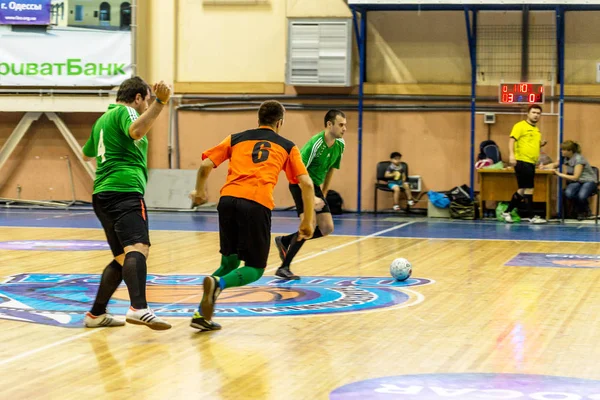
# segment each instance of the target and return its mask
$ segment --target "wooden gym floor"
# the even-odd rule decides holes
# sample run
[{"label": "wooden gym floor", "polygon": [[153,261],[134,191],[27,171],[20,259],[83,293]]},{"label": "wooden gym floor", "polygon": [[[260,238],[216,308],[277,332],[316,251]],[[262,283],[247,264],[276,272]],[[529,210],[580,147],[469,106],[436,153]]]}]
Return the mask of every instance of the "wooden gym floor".
[{"label": "wooden gym floor", "polygon": [[[149,260],[148,296],[152,307],[174,325],[171,330],[159,332],[133,325],[116,328],[86,329],[80,324],[94,297],[99,273],[111,259],[92,211],[5,210],[0,211],[0,372],[1,399],[330,399],[399,398],[403,399],[474,398],[600,399],[600,260],[599,229],[592,224],[506,225],[494,222],[454,222],[378,215],[345,215],[336,219],[335,235],[305,244],[292,268],[303,280],[289,284],[273,277],[279,259],[273,246],[265,276],[251,286],[226,290],[219,299],[215,318],[224,330],[200,334],[189,326],[191,314],[202,296],[201,279],[219,266],[217,219],[213,213],[150,213],[152,247]],[[413,278],[398,284],[389,278],[389,263],[400,256],[413,263]],[[293,233],[297,223],[294,213],[274,213],[273,233]],[[122,286],[110,307],[116,315],[123,315],[128,305],[127,290]],[[368,387],[370,380],[388,378],[375,389]],[[530,386],[517,384],[514,377],[528,381]],[[422,384],[404,387],[418,378]],[[565,387],[567,381],[582,382]]]}]

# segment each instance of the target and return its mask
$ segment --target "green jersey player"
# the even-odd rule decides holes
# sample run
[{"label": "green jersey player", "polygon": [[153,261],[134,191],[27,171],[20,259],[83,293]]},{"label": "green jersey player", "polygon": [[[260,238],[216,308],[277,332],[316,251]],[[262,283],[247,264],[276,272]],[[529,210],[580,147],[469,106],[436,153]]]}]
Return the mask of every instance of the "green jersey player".
[{"label": "green jersey player", "polygon": [[[333,232],[334,226],[331,212],[326,200],[327,193],[330,187],[331,180],[335,169],[339,169],[345,146],[343,136],[346,130],[346,118],[344,112],[337,110],[329,110],[324,118],[325,129],[311,138],[301,149],[302,159],[314,184],[316,217],[317,225],[312,239],[326,236]],[[293,259],[306,240],[298,240],[298,232],[285,236],[279,236],[274,239],[282,262],[275,275],[284,279],[297,280],[298,276],[292,273],[290,266]],[[295,202],[298,215],[303,218],[304,210],[301,191],[298,185],[290,184],[289,188]]]},{"label": "green jersey player", "polygon": [[[126,321],[133,324],[145,325],[156,330],[170,329],[171,325],[155,315],[148,306],[145,294],[147,270],[146,262],[150,245],[146,206],[143,197],[148,176],[147,163],[148,140],[146,135],[169,100],[171,91],[168,85],[161,81],[152,88],[138,76],[126,80],[121,84],[117,93],[116,104],[111,104],[108,109],[94,124],[91,135],[82,150],[85,159],[89,161],[95,158],[97,163],[92,202],[94,210],[103,227],[114,259],[103,271],[94,305],[84,318],[84,324],[88,327],[124,326],[125,322],[115,318],[106,310],[107,304],[122,280],[126,283],[132,305],[126,314]],[[152,91],[156,94],[156,101],[149,105]]]}]

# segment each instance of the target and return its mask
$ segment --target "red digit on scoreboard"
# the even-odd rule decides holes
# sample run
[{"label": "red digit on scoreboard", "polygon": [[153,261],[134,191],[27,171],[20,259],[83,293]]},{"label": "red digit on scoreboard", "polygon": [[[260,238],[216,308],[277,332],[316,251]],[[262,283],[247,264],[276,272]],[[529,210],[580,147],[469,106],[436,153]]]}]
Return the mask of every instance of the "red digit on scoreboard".
[{"label": "red digit on scoreboard", "polygon": [[533,94],[529,94],[529,102],[531,103],[535,103],[536,99],[536,95],[532,93]]},{"label": "red digit on scoreboard", "polygon": [[520,86],[520,92],[523,93],[527,93],[528,91],[528,85],[526,84],[522,84],[518,85]]},{"label": "red digit on scoreboard", "polygon": [[502,91],[503,93],[507,93],[508,89],[506,85],[502,85]]},{"label": "red digit on scoreboard", "polygon": [[508,95],[508,102],[511,103],[514,101],[514,94],[510,93]]}]

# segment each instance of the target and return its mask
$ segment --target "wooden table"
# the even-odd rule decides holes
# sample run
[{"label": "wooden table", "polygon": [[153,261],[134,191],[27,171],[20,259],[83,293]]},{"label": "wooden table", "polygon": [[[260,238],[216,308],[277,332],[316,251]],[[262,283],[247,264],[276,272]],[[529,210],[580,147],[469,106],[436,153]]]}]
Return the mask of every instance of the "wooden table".
[{"label": "wooden table", "polygon": [[[516,176],[513,168],[499,169],[484,169],[477,170],[480,176],[480,192],[479,196],[481,215],[483,215],[484,207],[484,201],[510,201],[513,195],[518,189]],[[534,180],[534,187],[533,202],[546,202],[546,219],[549,220],[551,211],[551,194],[554,171],[536,169]]]}]

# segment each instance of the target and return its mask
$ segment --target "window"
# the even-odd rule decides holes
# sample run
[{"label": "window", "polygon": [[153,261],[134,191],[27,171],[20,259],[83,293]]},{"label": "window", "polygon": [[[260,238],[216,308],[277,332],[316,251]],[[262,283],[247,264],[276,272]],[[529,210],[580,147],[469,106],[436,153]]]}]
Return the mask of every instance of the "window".
[{"label": "window", "polygon": [[83,6],[81,5],[76,5],[75,8],[75,21],[83,21]]}]

